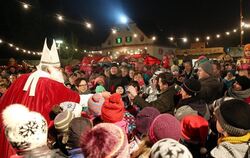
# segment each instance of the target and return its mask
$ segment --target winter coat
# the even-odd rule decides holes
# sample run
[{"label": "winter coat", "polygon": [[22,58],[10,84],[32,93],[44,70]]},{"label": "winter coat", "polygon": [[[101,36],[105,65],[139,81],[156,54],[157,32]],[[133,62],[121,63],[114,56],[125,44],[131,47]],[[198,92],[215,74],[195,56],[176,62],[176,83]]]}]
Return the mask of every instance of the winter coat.
[{"label": "winter coat", "polygon": [[210,112],[207,104],[202,100],[198,98],[200,97],[192,97],[190,98],[184,99],[179,102],[178,107],[175,112],[175,117],[180,120],[185,116],[188,115],[192,114],[196,114],[201,116],[208,120],[210,119]]},{"label": "winter coat", "polygon": [[150,106],[150,107],[154,107],[158,109],[161,113],[168,113],[173,114],[174,110],[174,95],[176,94],[175,85],[172,85],[165,91],[159,94],[158,99],[149,103],[147,102],[139,96],[137,95],[134,99],[134,103],[142,108]]},{"label": "winter coat", "polygon": [[145,91],[145,92],[148,96],[147,97],[145,100],[150,103],[151,102],[157,100],[157,95],[159,94],[157,88],[152,86],[153,85],[151,85],[147,87]]},{"label": "winter coat", "polygon": [[246,154],[250,154],[250,153],[247,153],[248,149],[249,149],[249,145],[246,143],[236,144],[232,144],[228,142],[222,142],[215,148],[210,152],[212,157],[219,158],[248,158],[249,155]]},{"label": "winter coat", "polygon": [[121,84],[124,86],[126,86],[130,83],[131,79],[128,75],[124,77],[121,77]]},{"label": "winter coat", "polygon": [[209,77],[205,79],[200,79],[201,85],[201,90],[199,94],[200,98],[204,100],[205,102],[209,104],[213,102],[213,101],[222,97],[223,86],[222,82],[218,81],[218,79],[214,77]]},{"label": "winter coat", "polygon": [[110,75],[110,77],[108,78],[106,78],[105,85],[105,89],[110,92],[113,93],[115,93],[115,89],[118,85],[122,85],[122,78],[116,75]]}]

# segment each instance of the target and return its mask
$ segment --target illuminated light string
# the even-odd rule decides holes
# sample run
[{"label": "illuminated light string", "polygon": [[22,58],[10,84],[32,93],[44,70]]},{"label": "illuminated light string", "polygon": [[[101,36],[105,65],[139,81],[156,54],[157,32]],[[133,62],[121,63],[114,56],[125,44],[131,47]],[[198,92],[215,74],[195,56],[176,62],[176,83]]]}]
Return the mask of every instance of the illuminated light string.
[{"label": "illuminated light string", "polygon": [[32,51],[30,50],[19,47],[15,44],[5,41],[4,42],[1,38],[0,40],[0,45],[6,44],[11,48],[16,51],[21,53],[33,55],[39,55],[40,57],[41,53],[41,52]]},{"label": "illuminated light string", "polygon": [[[75,21],[71,19],[66,18],[63,14],[55,14],[55,16],[59,22],[70,22],[75,24],[79,24],[85,26],[85,28],[90,29],[94,28],[93,27],[93,24],[86,20],[83,22]],[[213,39],[217,39],[221,38],[223,34],[227,37],[231,36],[231,34],[235,34],[241,29],[234,29],[231,31],[227,31],[223,33],[219,33],[214,36],[208,36],[204,37],[204,40],[208,41]],[[176,38],[178,37],[170,36],[172,37],[168,37],[169,40],[173,42],[174,41],[180,39],[184,42],[182,43],[186,43],[189,41],[193,41],[197,42],[201,41],[202,38],[198,36],[193,38],[181,37]],[[32,5],[24,2],[20,2],[20,3],[25,10],[31,9]],[[121,15],[120,18],[121,23],[125,24],[128,22],[128,18],[125,15]],[[241,27],[246,29],[250,28],[250,23],[248,23],[242,22]],[[111,27],[111,33],[116,35],[119,30],[113,27],[112,29]],[[151,39],[153,42],[157,40],[157,38],[154,34],[151,38]],[[133,37],[137,39],[138,35],[137,33],[133,33]],[[242,31],[242,34],[244,34],[244,31]],[[74,51],[78,51],[77,49]],[[67,47],[66,49],[68,49]]]},{"label": "illuminated light string", "polygon": [[[41,52],[34,51],[22,48],[22,47],[17,46],[17,45],[10,42],[4,41],[1,39],[0,40],[0,46],[5,44],[10,48],[11,48],[16,51],[21,53],[33,55],[39,55],[40,57],[41,53]],[[79,51],[79,49],[77,48],[71,48],[67,46],[63,47],[62,46],[59,48],[58,46],[57,49],[65,48],[64,49],[68,50],[70,49],[75,52],[80,52],[85,53],[89,52],[85,49],[80,49],[84,51]],[[88,53],[97,54],[102,54],[102,51],[91,51]]]},{"label": "illuminated light string", "polygon": [[[66,22],[64,21],[69,22],[76,24],[79,24],[84,26],[88,29],[92,29],[93,28],[93,24],[86,20],[83,22],[75,21],[67,18],[61,14],[55,14],[56,19],[60,22]],[[19,0],[19,2],[24,10],[28,11],[29,10],[32,8],[32,5],[25,2],[20,2]]]},{"label": "illuminated light string", "polygon": [[[213,40],[220,39],[224,34],[224,37],[228,37],[232,35],[232,34],[236,34],[240,29],[234,29],[230,32],[231,31],[228,31],[224,33],[219,33],[212,36],[205,36],[203,39],[206,41],[210,41],[208,40],[215,39]],[[173,36],[171,36],[167,38],[172,42],[176,40],[182,40],[185,44],[188,40],[188,38],[186,37],[181,37],[177,38]],[[194,38],[190,38],[190,40],[192,39],[197,42],[200,42],[201,40],[201,38],[200,37],[196,37]],[[247,29],[250,28],[250,24],[247,24],[243,22],[243,26],[242,27]],[[241,34],[244,34],[244,31],[242,31]]]}]

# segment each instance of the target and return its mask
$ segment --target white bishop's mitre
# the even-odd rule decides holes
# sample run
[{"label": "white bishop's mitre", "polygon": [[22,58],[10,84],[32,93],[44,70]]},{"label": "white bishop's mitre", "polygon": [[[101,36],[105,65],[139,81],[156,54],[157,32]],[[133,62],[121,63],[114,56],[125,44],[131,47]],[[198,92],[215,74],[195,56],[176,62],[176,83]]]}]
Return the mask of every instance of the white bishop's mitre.
[{"label": "white bishop's mitre", "polygon": [[42,71],[42,66],[49,66],[60,67],[60,62],[56,46],[55,40],[53,40],[53,43],[50,51],[47,46],[47,41],[45,38],[45,40],[42,53],[41,59],[39,64],[37,67],[37,71],[31,74],[27,80],[23,89],[24,91],[28,91],[29,87],[30,87],[29,97],[30,96],[35,96],[36,86],[38,81],[40,77],[45,77],[50,78],[50,75],[46,72]]},{"label": "white bishop's mitre", "polygon": [[47,42],[46,38],[44,44],[41,58],[40,63],[37,68],[40,69],[41,69],[41,66],[51,66],[60,67],[60,62],[56,46],[56,43],[54,39],[53,42],[53,43],[50,51],[47,46]]}]

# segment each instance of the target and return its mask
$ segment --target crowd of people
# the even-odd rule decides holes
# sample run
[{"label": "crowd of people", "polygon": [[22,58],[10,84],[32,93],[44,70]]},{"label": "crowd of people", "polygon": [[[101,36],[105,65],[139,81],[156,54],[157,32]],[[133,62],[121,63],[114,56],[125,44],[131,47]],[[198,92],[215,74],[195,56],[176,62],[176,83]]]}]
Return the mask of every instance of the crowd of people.
[{"label": "crowd of people", "polygon": [[[61,68],[57,53],[52,46],[51,51],[44,47],[40,64],[36,67],[26,67],[18,70],[14,65],[0,70],[0,88],[1,132],[0,145],[5,157],[47,157],[96,158],[111,157],[126,158],[130,157],[149,158],[175,158],[203,158],[208,157],[225,158],[245,158],[250,157],[250,70],[249,61],[243,66],[233,61],[222,61],[212,60],[204,56],[199,57],[194,66],[191,57],[185,56],[181,65],[174,63],[171,67],[165,68],[160,65],[154,65],[150,67],[145,66],[141,69],[136,69],[133,65],[126,63],[119,64],[114,62],[110,63],[105,66],[94,65],[91,73],[82,71],[78,65]],[[250,45],[245,45],[245,54],[250,54]],[[49,58],[45,54],[53,56],[53,61]]]}]

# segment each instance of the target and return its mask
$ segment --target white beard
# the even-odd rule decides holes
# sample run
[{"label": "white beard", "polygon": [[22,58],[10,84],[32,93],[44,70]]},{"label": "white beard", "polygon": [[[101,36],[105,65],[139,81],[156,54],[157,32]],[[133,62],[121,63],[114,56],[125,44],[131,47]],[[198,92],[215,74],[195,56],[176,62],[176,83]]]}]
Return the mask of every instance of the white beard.
[{"label": "white beard", "polygon": [[64,83],[64,79],[63,74],[61,71],[56,69],[52,67],[50,67],[50,77],[51,79],[61,83]]}]

